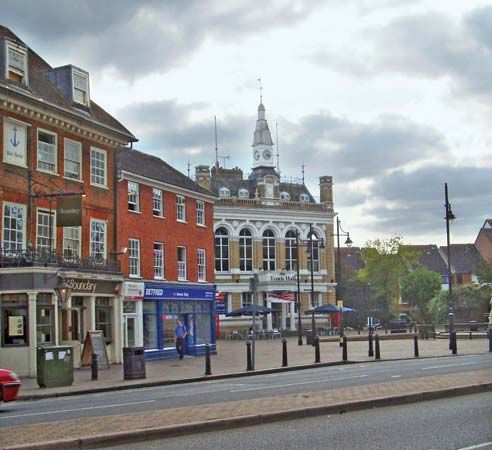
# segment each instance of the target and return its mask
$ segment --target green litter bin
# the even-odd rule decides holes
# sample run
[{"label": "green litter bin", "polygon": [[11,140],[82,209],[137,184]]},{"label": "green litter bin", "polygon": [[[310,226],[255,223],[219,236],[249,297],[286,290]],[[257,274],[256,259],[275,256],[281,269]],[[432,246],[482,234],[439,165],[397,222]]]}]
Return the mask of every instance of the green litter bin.
[{"label": "green litter bin", "polygon": [[50,387],[69,386],[73,384],[73,348],[70,346],[39,346],[37,349],[37,382],[40,387]]}]

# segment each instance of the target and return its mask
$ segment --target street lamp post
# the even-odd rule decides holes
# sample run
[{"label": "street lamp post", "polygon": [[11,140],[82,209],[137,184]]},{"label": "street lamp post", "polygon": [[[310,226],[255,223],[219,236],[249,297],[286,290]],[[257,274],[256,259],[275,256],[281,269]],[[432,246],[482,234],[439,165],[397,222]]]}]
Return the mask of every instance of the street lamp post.
[{"label": "street lamp post", "polygon": [[299,233],[296,229],[296,271],[297,289],[296,300],[298,311],[298,345],[301,346],[303,345],[302,336],[302,331],[301,308],[300,284],[299,253]]},{"label": "street lamp post", "polygon": [[[310,224],[309,238],[310,248],[310,264],[311,286],[311,305],[312,311],[315,307],[314,292],[314,243],[317,239],[316,235],[313,230],[312,224]],[[315,346],[315,316],[314,311],[312,313],[312,331],[311,335],[312,345]]]},{"label": "street lamp post", "polygon": [[454,303],[452,295],[452,274],[451,263],[450,240],[450,235],[449,222],[456,218],[451,209],[451,206],[448,199],[448,186],[445,182],[445,216],[446,226],[447,248],[447,256],[448,288],[448,314],[449,336],[449,348],[455,352],[455,346],[456,344],[454,340]]},{"label": "street lamp post", "polygon": [[344,231],[341,226],[339,219],[337,215],[336,223],[337,221],[337,234],[336,232],[337,240],[337,286],[336,290],[339,310],[339,332],[340,346],[344,345],[343,344],[344,329],[343,324],[343,290],[342,283],[341,264],[340,241],[340,235],[347,237],[345,243],[349,248],[353,242],[350,238],[349,232]]}]

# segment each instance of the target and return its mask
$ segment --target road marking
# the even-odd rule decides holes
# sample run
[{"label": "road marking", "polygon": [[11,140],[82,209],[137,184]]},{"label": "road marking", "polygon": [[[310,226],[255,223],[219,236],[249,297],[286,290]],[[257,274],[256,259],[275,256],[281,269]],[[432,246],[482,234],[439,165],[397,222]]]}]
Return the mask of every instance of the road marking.
[{"label": "road marking", "polygon": [[392,375],[391,378],[399,378],[402,376],[400,375]]},{"label": "road marking", "polygon": [[131,402],[123,403],[97,406],[77,408],[52,411],[49,411],[34,413],[23,414],[7,416],[0,416],[0,420],[5,419],[21,417],[33,416],[40,415],[54,414],[68,412],[72,412],[84,410],[100,409],[105,408],[109,408],[121,406],[126,406],[147,403],[155,402],[155,400],[148,400],[144,401]]},{"label": "road marking", "polygon": [[364,374],[364,375],[355,376],[349,377],[329,378],[329,379],[316,380],[294,383],[284,384],[278,385],[274,385],[258,387],[233,390],[228,391],[231,393],[236,392],[258,390],[271,389],[273,388],[293,386],[308,384],[321,383],[330,381],[343,380],[361,378],[369,376]]},{"label": "road marking", "polygon": [[453,364],[449,364],[445,365],[428,367],[421,368],[421,370],[429,370],[442,368],[447,367],[460,366],[477,364],[477,362],[469,362],[467,363]]},{"label": "road marking", "polygon": [[490,445],[491,447],[492,445],[492,441],[484,443],[481,444],[478,444],[471,446],[458,449],[459,450],[472,450],[485,447]]}]

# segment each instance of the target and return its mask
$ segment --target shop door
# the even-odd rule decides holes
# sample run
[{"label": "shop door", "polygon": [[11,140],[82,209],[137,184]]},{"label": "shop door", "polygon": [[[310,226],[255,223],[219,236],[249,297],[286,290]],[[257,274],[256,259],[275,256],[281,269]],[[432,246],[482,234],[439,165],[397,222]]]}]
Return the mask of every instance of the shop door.
[{"label": "shop door", "polygon": [[71,340],[77,340],[82,343],[84,342],[85,336],[84,312],[83,299],[82,297],[72,297],[72,308],[70,308],[71,320],[71,329],[70,336]]},{"label": "shop door", "polygon": [[124,347],[132,347],[136,346],[136,333],[137,315],[124,315],[124,326],[123,330],[124,334]]}]

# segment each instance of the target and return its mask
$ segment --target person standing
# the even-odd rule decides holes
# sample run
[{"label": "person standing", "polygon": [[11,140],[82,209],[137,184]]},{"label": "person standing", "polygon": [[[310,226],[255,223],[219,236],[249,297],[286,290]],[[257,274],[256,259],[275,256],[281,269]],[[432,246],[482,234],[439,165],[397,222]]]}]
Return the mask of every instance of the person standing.
[{"label": "person standing", "polygon": [[184,355],[185,347],[185,339],[188,334],[188,332],[186,326],[182,324],[181,320],[177,320],[177,324],[175,330],[175,341],[176,349],[179,354],[179,359],[183,359]]}]

